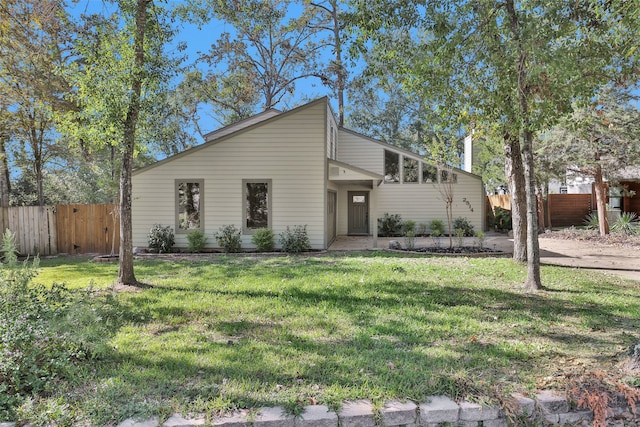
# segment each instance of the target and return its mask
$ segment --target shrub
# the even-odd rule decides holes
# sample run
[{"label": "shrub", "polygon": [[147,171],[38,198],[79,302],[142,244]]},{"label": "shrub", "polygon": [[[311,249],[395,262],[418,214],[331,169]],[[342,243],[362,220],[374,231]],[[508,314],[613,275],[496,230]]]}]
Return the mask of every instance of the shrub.
[{"label": "shrub", "polygon": [[493,226],[496,231],[506,231],[511,230],[512,224],[511,211],[497,206],[494,209],[493,222]]},{"label": "shrub", "polygon": [[456,230],[455,234],[458,235],[457,230],[462,230],[462,235],[465,237],[471,237],[475,235],[474,228],[467,218],[459,217],[453,220],[453,229]]},{"label": "shrub", "polygon": [[17,247],[15,239],[15,234],[11,230],[7,229],[3,236],[1,252],[4,254],[4,263],[11,267],[15,266],[17,263]]},{"label": "shrub", "polygon": [[405,232],[405,238],[404,236],[405,245],[406,249],[411,251],[415,249],[415,240],[416,242],[415,232],[411,230]]},{"label": "shrub", "polygon": [[151,250],[160,253],[166,253],[170,252],[175,242],[175,238],[173,230],[170,226],[163,226],[160,224],[154,224],[151,229],[148,235],[148,245]]},{"label": "shrub", "polygon": [[427,235],[427,229],[428,227],[426,223],[419,223],[417,227],[416,235],[420,236],[424,236]]},{"label": "shrub", "polygon": [[256,247],[259,252],[270,252],[274,250],[274,232],[269,228],[259,228],[252,237],[252,241]]},{"label": "shrub", "polygon": [[478,231],[475,233],[476,243],[477,243],[479,248],[483,248],[485,243],[486,237],[484,232],[482,231]]},{"label": "shrub", "polygon": [[454,231],[454,235],[455,235],[457,241],[458,247],[462,248],[464,243],[463,239],[465,235],[465,234],[464,230],[460,228],[456,228]]},{"label": "shrub", "polygon": [[379,235],[383,237],[387,237],[396,236],[400,234],[402,229],[403,222],[400,214],[393,214],[385,213],[383,217],[378,219],[378,225]]},{"label": "shrub", "polygon": [[286,230],[280,234],[280,242],[283,251],[290,253],[297,253],[310,250],[311,246],[307,231],[306,230],[306,225],[302,226],[295,226],[291,228],[287,226]]},{"label": "shrub", "polygon": [[585,226],[585,228],[591,230],[595,230],[599,229],[599,218],[597,212],[593,212],[589,214],[588,214],[583,222]]},{"label": "shrub", "polygon": [[432,220],[429,226],[430,234],[437,237],[445,234],[445,226],[443,221],[438,219],[433,219],[435,220]]},{"label": "shrub", "polygon": [[403,235],[407,235],[407,233],[412,232],[415,238],[416,222],[412,220],[404,220],[402,224],[402,229]]},{"label": "shrub", "polygon": [[203,232],[199,230],[195,230],[188,233],[187,236],[188,244],[188,248],[189,252],[193,253],[197,253],[202,251],[205,246],[207,242],[207,238]]},{"label": "shrub", "polygon": [[640,233],[640,222],[638,222],[638,215],[634,212],[623,212],[619,217],[615,223],[611,227],[612,232],[619,232],[628,235],[634,235]]},{"label": "shrub", "polygon": [[240,230],[233,225],[223,225],[215,235],[215,237],[219,247],[222,248],[225,253],[233,253],[240,252],[241,248],[241,235]]}]

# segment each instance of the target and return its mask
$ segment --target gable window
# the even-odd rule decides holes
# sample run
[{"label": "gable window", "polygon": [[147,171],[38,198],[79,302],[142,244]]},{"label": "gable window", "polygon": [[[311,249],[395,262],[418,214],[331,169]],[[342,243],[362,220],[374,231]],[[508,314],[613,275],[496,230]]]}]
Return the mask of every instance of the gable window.
[{"label": "gable window", "polygon": [[400,182],[400,154],[392,151],[386,150],[384,152],[384,179],[386,183],[395,183]]},{"label": "gable window", "polygon": [[270,213],[271,201],[271,180],[243,180],[243,234],[253,234],[258,228],[271,228],[271,217]]},{"label": "gable window", "polygon": [[444,169],[442,170],[441,171],[441,181],[442,183],[449,182],[453,184],[457,183],[457,174]]},{"label": "gable window", "polygon": [[414,159],[404,156],[403,159],[403,183],[418,183],[418,161]]},{"label": "gable window", "polygon": [[176,180],[176,233],[183,233],[195,230],[203,231],[204,225],[202,221],[203,213],[204,180]]},{"label": "gable window", "polygon": [[436,183],[437,181],[437,168],[434,166],[426,163],[422,163],[422,182],[425,183]]},{"label": "gable window", "polygon": [[333,145],[333,157],[331,157],[335,160],[337,159],[338,139],[337,130],[334,128],[332,128],[332,137],[334,142]]},{"label": "gable window", "polygon": [[330,125],[330,158],[334,160],[336,159],[335,153],[336,149],[335,144],[335,138],[333,125]]}]

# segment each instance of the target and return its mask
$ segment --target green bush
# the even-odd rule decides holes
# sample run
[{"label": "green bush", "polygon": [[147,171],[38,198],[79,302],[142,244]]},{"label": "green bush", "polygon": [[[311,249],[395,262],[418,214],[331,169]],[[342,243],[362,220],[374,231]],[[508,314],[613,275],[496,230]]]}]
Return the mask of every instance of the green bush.
[{"label": "green bush", "polygon": [[412,251],[415,249],[415,245],[416,237],[415,232],[411,230],[410,230],[406,232],[405,231],[405,235],[404,239],[405,243],[405,248],[408,250]]},{"label": "green bush", "polygon": [[419,236],[426,236],[427,234],[428,225],[425,223],[419,223],[416,230],[416,235]]},{"label": "green bush", "polygon": [[583,222],[585,226],[585,228],[591,230],[595,230],[599,229],[599,218],[597,212],[593,212],[589,214],[588,214]]},{"label": "green bush", "polygon": [[638,222],[638,215],[634,212],[623,212],[616,221],[611,227],[611,231],[620,233],[628,235],[634,235],[640,233],[640,222]]},{"label": "green bush", "polygon": [[436,237],[445,235],[445,226],[443,221],[438,219],[433,219],[435,220],[432,220],[429,226],[429,230],[431,235],[436,236]]},{"label": "green bush", "polygon": [[241,235],[240,230],[233,225],[223,225],[215,235],[215,237],[219,247],[222,248],[225,253],[233,253],[240,252],[241,248]]},{"label": "green bush", "polygon": [[412,220],[404,220],[402,224],[402,229],[403,235],[407,235],[407,233],[412,232],[415,238],[416,222]]},{"label": "green bush", "polygon": [[151,229],[148,235],[148,245],[151,250],[158,253],[170,253],[175,243],[175,238],[173,230],[170,226],[163,226],[160,224],[154,224]]},{"label": "green bush", "polygon": [[17,263],[17,247],[15,239],[15,234],[11,230],[7,229],[3,236],[1,252],[4,254],[4,263],[10,266],[15,266]]},{"label": "green bush", "polygon": [[280,243],[283,251],[290,253],[297,253],[310,250],[311,246],[306,227],[306,225],[302,226],[295,226],[291,228],[287,226],[285,231],[280,234]]},{"label": "green bush", "polygon": [[397,236],[401,234],[403,222],[400,214],[393,214],[385,213],[382,218],[378,218],[378,234],[383,237]]},{"label": "green bush", "polygon": [[483,248],[485,243],[486,237],[484,232],[482,231],[477,231],[475,234],[476,242],[479,248]]},{"label": "green bush", "polygon": [[188,233],[187,236],[188,244],[188,248],[189,252],[193,253],[197,253],[201,252],[204,248],[207,242],[207,238],[203,232],[199,230],[195,230]]},{"label": "green bush", "polygon": [[252,241],[256,248],[260,252],[270,252],[274,250],[274,235],[273,231],[269,228],[259,228],[252,237]]},{"label": "green bush", "polygon": [[494,230],[499,231],[507,231],[511,230],[512,226],[512,222],[511,211],[500,207],[496,206],[493,212],[493,224]]},{"label": "green bush", "polygon": [[454,218],[453,225],[453,229],[457,231],[455,231],[456,237],[458,234],[457,230],[461,230],[462,235],[465,237],[473,237],[475,234],[474,228],[467,218],[462,217]]}]

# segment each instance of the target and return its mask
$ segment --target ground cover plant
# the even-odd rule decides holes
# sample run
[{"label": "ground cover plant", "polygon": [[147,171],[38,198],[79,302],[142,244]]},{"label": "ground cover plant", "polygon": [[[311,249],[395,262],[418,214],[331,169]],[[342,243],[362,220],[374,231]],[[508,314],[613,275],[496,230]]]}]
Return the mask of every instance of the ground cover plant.
[{"label": "ground cover plant", "polygon": [[597,368],[615,381],[638,387],[638,379],[620,369],[638,340],[640,290],[637,284],[608,276],[555,267],[543,267],[543,278],[548,289],[534,295],[520,291],[526,274],[523,267],[507,259],[440,258],[390,253],[364,253],[344,255],[281,256],[211,255],[188,259],[169,257],[136,261],[136,273],[141,281],[154,286],[139,290],[110,287],[107,277],[115,278],[116,265],[90,263],[76,258],[43,260],[35,281],[48,286],[68,279],[67,288],[79,291],[91,285],[91,297],[84,297],[92,314],[110,326],[90,335],[93,348],[102,348],[87,361],[78,361],[72,374],[58,380],[43,394],[24,399],[15,412],[42,424],[69,425],[108,425],[132,416],[165,418],[173,413],[213,415],[240,408],[280,405],[295,415],[304,405],[320,403],[336,408],[347,399],[370,398],[376,405],[393,398],[420,401],[431,394],[495,403],[513,391],[529,392],[541,388],[576,388],[575,379]]}]

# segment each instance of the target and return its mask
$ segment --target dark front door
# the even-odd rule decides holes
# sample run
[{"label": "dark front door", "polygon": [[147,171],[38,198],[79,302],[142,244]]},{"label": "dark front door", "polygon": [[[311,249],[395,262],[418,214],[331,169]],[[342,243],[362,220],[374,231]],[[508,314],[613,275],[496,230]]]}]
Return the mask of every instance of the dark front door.
[{"label": "dark front door", "polygon": [[348,235],[369,235],[369,211],[368,192],[348,192]]}]

